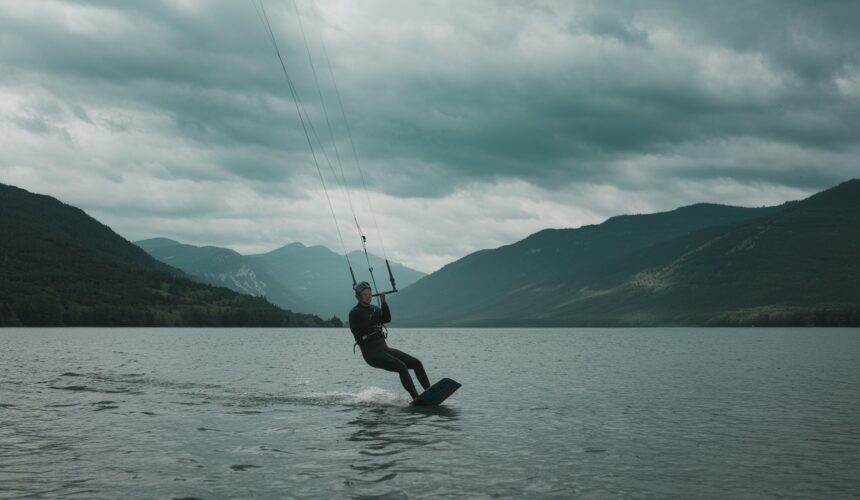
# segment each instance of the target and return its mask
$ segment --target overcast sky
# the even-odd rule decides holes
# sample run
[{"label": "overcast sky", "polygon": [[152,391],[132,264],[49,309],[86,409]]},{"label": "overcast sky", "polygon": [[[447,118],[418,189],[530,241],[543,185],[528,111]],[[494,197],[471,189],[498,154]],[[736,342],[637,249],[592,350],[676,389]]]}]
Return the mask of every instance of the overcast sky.
[{"label": "overcast sky", "polygon": [[[322,144],[314,149],[349,251],[360,247],[340,177],[340,166],[371,251],[389,258],[428,272],[476,250],[511,243],[545,227],[580,227],[618,214],[655,212],[702,201],[758,207],[800,198],[860,175],[860,2],[854,1],[437,1],[263,1],[288,72]],[[252,0],[35,1],[0,0],[0,182],[53,196],[81,208],[130,240],[164,235],[187,243],[225,246],[244,253],[267,251],[295,241],[342,250],[312,155],[280,65]],[[335,90],[336,83],[368,188],[364,192]]]}]

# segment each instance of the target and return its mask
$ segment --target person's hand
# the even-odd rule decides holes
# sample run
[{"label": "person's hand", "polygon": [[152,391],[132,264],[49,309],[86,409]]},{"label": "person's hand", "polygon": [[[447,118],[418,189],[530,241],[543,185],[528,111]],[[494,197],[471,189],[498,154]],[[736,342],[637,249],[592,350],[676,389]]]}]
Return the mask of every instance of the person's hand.
[{"label": "person's hand", "polygon": [[386,292],[381,292],[378,294],[382,303],[384,303],[386,302],[385,293]]}]

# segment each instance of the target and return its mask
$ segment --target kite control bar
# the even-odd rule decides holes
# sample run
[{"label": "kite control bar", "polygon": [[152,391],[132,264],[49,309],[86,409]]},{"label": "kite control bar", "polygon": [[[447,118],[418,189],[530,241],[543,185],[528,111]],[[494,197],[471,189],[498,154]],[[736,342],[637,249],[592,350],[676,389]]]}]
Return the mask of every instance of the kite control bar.
[{"label": "kite control bar", "polygon": [[[386,258],[385,261],[389,276],[392,290],[381,293],[387,294],[386,295],[398,292],[393,274],[388,260]],[[372,296],[376,297],[381,294],[377,293]]]}]

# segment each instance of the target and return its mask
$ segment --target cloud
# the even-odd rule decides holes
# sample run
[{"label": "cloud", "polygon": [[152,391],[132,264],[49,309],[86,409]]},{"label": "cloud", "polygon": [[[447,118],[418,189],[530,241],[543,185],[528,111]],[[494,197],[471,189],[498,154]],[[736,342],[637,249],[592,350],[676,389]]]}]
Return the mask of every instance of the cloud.
[{"label": "cloud", "polygon": [[[362,176],[353,162],[351,135],[385,236],[396,258],[429,270],[468,252],[514,241],[544,227],[571,227],[626,212],[665,209],[701,200],[756,205],[801,197],[859,174],[857,131],[860,127],[860,5],[850,2],[761,1],[702,4],[668,0],[644,3],[583,1],[475,2],[298,1],[299,19],[291,2],[264,2],[278,43],[316,136],[312,153],[278,63],[251,1],[76,1],[0,2],[0,181],[56,196],[101,216],[130,238],[165,235],[185,241],[261,251],[292,241],[339,246],[319,178],[321,172],[342,222],[352,218],[338,187],[342,178],[365,213]],[[339,99],[349,120],[349,131],[340,116]],[[315,66],[309,64],[302,28]]]}]

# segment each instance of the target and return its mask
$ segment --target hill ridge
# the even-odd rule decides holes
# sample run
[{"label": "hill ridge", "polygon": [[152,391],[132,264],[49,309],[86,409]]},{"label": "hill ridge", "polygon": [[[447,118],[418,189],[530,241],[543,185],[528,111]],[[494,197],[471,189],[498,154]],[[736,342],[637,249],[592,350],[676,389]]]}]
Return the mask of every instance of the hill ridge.
[{"label": "hill ridge", "polygon": [[[839,248],[838,240],[853,244],[857,235],[860,188],[859,181],[850,181],[800,201],[769,207],[747,208],[716,204],[696,204],[665,212],[613,217],[601,224],[578,228],[540,231],[510,245],[473,253],[422,279],[398,297],[392,310],[402,326],[532,326],[706,324],[741,307],[761,307],[778,302],[779,291],[759,292],[744,291],[747,286],[756,290],[771,282],[787,287],[798,284],[797,270],[776,269],[757,253],[756,258],[764,261],[753,264],[737,252],[750,250],[753,241],[735,240],[743,229],[783,221],[805,238],[820,237],[832,247]],[[770,256],[787,268],[814,269],[819,276],[830,272],[814,263],[813,243],[805,240],[803,252],[796,252],[797,262],[791,261],[791,241],[783,234],[778,245],[769,246]],[[830,306],[837,294],[827,294],[822,284],[805,304],[795,293],[788,305],[812,307]],[[834,275],[832,287],[844,292],[845,301],[839,307],[860,304],[860,295],[851,286],[841,286]],[[737,270],[738,265],[762,283],[747,284]],[[689,283],[682,294],[670,295],[670,283]],[[735,289],[721,283],[729,275],[743,285]],[[833,223],[843,230],[841,235],[821,230]],[[784,280],[757,272],[756,268],[783,275]],[[850,252],[841,252],[839,258],[843,264],[850,262]],[[715,254],[717,248],[724,252],[736,248],[729,258]],[[778,233],[774,232],[755,241],[768,241]],[[724,309],[710,308],[705,304],[722,304]],[[805,277],[807,283],[819,283],[815,277]],[[506,269],[506,273],[489,274],[494,269]],[[727,249],[720,239],[734,243]],[[811,303],[814,297],[830,302]]]},{"label": "hill ridge", "polygon": [[187,278],[181,271],[158,261],[82,210],[46,195],[35,194],[17,187],[0,184],[0,232],[5,235],[0,241],[0,326],[317,326],[333,324],[316,317],[279,309],[259,297],[244,296],[226,289],[197,283]]}]

